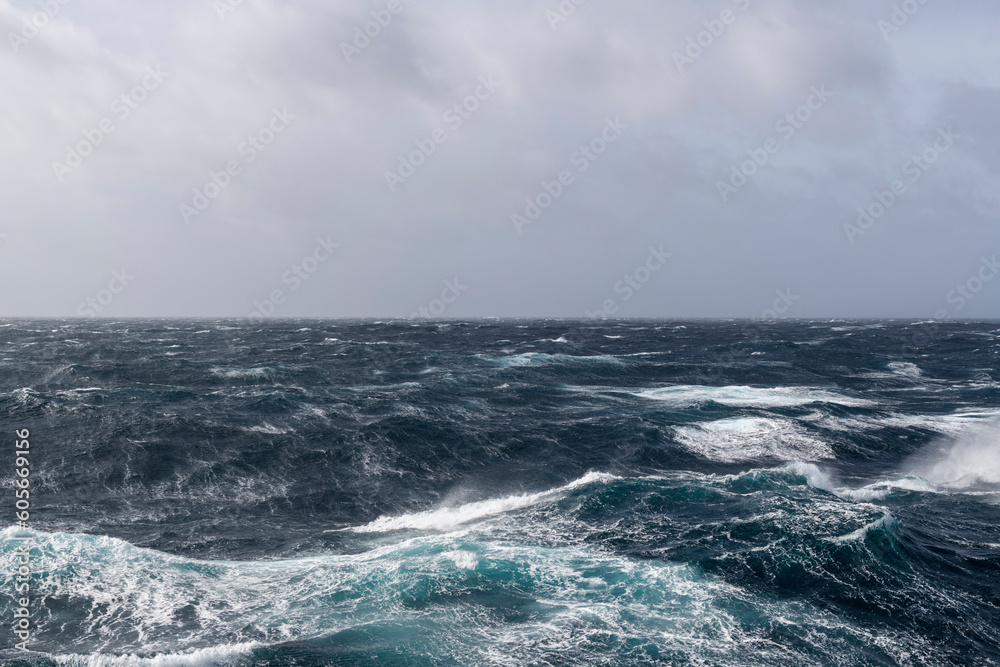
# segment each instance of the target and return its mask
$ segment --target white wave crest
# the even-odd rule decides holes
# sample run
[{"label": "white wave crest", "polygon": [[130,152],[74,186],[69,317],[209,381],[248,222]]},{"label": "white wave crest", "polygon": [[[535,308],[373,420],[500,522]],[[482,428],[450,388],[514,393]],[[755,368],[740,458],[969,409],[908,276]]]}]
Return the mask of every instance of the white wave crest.
[{"label": "white wave crest", "polygon": [[1000,422],[994,422],[969,429],[962,434],[945,443],[945,448],[934,455],[917,460],[915,473],[931,482],[955,489],[966,489],[977,486],[988,485],[1000,485]]},{"label": "white wave crest", "polygon": [[936,493],[940,492],[937,486],[919,477],[906,477],[890,480],[879,481],[859,488],[839,486],[827,474],[814,464],[799,461],[788,464],[777,470],[792,473],[805,478],[809,486],[847,500],[858,502],[868,502],[884,499],[895,491],[905,491],[921,493]]},{"label": "white wave crest", "polygon": [[464,570],[474,570],[478,565],[479,561],[476,554],[466,551],[457,550],[448,552],[442,554],[443,557],[453,562],[457,568]]},{"label": "white wave crest", "polygon": [[920,493],[939,493],[938,487],[924,479],[912,476],[897,479],[877,482],[857,489],[841,488],[836,490],[837,495],[852,500],[863,502],[867,502],[884,499],[895,491],[904,491]]},{"label": "white wave crest", "polygon": [[923,376],[923,371],[915,364],[907,362],[889,362],[888,367],[894,374],[905,377],[915,379]]},{"label": "white wave crest", "polygon": [[392,517],[382,517],[366,525],[353,528],[353,532],[362,533],[377,533],[401,530],[413,530],[445,532],[479,520],[533,506],[557,498],[570,491],[591,484],[609,482],[620,478],[606,473],[592,472],[579,479],[556,489],[530,494],[521,494],[473,502],[455,506],[448,506],[426,511]]},{"label": "white wave crest", "polygon": [[226,368],[214,367],[209,370],[214,375],[228,379],[255,378],[265,377],[272,373],[273,369],[265,367],[247,368]]},{"label": "white wave crest", "polygon": [[289,433],[293,429],[287,428],[283,428],[275,426],[265,421],[262,425],[245,428],[246,427],[239,427],[246,432],[260,433],[270,435],[280,435]]},{"label": "white wave crest", "polygon": [[731,386],[717,387],[690,385],[677,385],[656,389],[648,390],[634,394],[640,397],[669,403],[679,407],[688,406],[695,406],[711,402],[734,407],[794,407],[817,403],[830,403],[853,407],[872,406],[872,401],[846,396],[822,389],[806,387],[785,387],[761,388],[746,386]]},{"label": "white wave crest", "polygon": [[853,542],[862,541],[868,534],[871,531],[890,526],[899,522],[891,513],[885,512],[883,516],[875,521],[870,523],[847,535],[840,536],[831,538],[827,538],[828,541],[838,543]]},{"label": "white wave crest", "polygon": [[713,461],[729,463],[769,458],[786,460],[816,460],[833,458],[833,452],[828,444],[810,435],[790,421],[786,420],[758,418],[735,418],[676,428],[677,440],[694,454]]},{"label": "white wave crest", "polygon": [[483,357],[486,359],[505,367],[515,367],[538,366],[554,364],[602,363],[620,365],[621,361],[615,357],[606,355],[590,356],[580,356],[564,354],[549,354],[537,352],[529,352],[516,355],[503,357]]},{"label": "white wave crest", "polygon": [[57,656],[48,656],[58,664],[70,667],[213,667],[233,664],[261,645],[256,643],[247,643],[205,648],[188,653],[163,654],[146,658],[131,655],[115,656],[100,654]]},{"label": "white wave crest", "polygon": [[801,462],[792,462],[778,469],[785,472],[790,472],[805,478],[809,486],[836,495],[836,491],[833,483],[827,475],[814,464]]},{"label": "white wave crest", "polygon": [[802,418],[821,427],[849,433],[864,430],[887,428],[923,429],[937,432],[943,435],[959,435],[987,420],[996,420],[1000,415],[1000,411],[987,409],[961,409],[951,414],[939,415],[891,413],[879,416],[862,416],[850,417],[834,416],[819,411]]}]

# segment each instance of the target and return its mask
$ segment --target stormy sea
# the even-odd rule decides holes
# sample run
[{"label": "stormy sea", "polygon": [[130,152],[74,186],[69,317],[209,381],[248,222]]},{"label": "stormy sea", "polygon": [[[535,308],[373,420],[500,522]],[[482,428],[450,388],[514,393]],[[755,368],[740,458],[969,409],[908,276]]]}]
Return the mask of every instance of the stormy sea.
[{"label": "stormy sea", "polygon": [[839,321],[346,321],[8,320],[0,322],[0,422],[6,442],[3,531],[0,535],[0,665],[466,666],[673,665],[997,665],[1000,654],[1000,322]]}]

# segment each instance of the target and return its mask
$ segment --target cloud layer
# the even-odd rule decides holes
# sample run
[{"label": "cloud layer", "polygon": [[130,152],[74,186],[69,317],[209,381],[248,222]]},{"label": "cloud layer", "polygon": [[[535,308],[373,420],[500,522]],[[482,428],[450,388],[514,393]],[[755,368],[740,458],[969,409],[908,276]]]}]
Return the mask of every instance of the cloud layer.
[{"label": "cloud layer", "polygon": [[[403,317],[422,311],[446,317],[517,316],[581,317],[613,305],[614,316],[979,317],[1000,317],[1000,281],[981,280],[982,261],[1000,253],[999,67],[994,45],[1000,11],[991,3],[746,0],[464,2],[396,0],[279,3],[268,0],[153,0],[133,6],[101,1],[0,2],[0,266],[3,316],[229,316]],[[672,255],[662,268],[644,270],[652,250]]]}]

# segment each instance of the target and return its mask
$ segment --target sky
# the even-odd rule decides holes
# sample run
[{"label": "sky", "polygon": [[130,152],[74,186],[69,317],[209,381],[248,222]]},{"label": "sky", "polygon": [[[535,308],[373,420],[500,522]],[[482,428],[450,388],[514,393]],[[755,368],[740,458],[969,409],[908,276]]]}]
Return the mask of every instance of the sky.
[{"label": "sky", "polygon": [[1000,318],[1000,46],[1000,6],[991,0],[845,0],[506,0],[500,3],[439,0],[146,0],[140,4],[99,0],[0,0],[0,317],[507,317]]}]

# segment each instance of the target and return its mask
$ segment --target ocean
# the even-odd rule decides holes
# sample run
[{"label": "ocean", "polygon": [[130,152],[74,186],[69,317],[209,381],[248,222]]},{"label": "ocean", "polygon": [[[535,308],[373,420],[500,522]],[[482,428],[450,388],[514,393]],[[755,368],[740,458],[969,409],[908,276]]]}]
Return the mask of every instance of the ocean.
[{"label": "ocean", "polygon": [[[21,506],[9,481],[0,551],[0,660],[3,665],[158,666],[521,665],[998,665],[1000,654],[1000,322],[834,321],[473,321],[467,322],[345,321],[7,320],[0,322],[0,420],[8,445],[4,480],[26,479],[30,495]],[[21,620],[31,653],[16,648]],[[28,583],[29,605],[23,608],[17,582]]]}]

